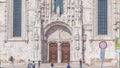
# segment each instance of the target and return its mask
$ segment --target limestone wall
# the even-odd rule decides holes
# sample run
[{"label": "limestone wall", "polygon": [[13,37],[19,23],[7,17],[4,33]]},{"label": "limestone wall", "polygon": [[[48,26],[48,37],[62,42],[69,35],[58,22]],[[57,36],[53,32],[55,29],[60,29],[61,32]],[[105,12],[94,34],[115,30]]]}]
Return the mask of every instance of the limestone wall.
[{"label": "limestone wall", "polygon": [[[57,24],[57,26],[59,25],[63,25],[71,31],[72,33],[70,41],[71,45],[72,43],[71,48],[72,52],[71,53],[72,55],[75,51],[76,53],[76,45],[77,45],[81,48],[80,49],[78,52],[80,52],[80,56],[76,58],[82,57],[82,45],[84,45],[85,49],[85,57],[84,55],[85,61],[86,63],[90,64],[94,63],[94,61],[100,60],[100,53],[99,42],[102,40],[106,40],[107,44],[108,42],[108,46],[106,49],[106,60],[109,59],[115,59],[117,55],[116,56],[114,45],[114,40],[115,36],[118,36],[118,31],[119,13],[119,7],[116,6],[118,6],[120,1],[118,0],[108,0],[108,35],[104,36],[98,36],[97,33],[97,0],[83,0],[82,4],[83,10],[83,17],[81,12],[82,11],[80,5],[81,7],[81,1],[79,0],[64,0],[65,6],[64,4],[65,11],[60,17],[59,14],[54,14],[53,12],[51,16],[50,12],[51,14],[50,8],[51,10],[50,2],[46,0],[39,0],[41,1],[33,0],[24,0],[23,3],[24,3],[22,6],[23,10],[22,11],[22,37],[20,38],[16,38],[12,37],[12,13],[11,6],[12,0],[7,1],[5,0],[0,0],[0,49],[0,56],[2,60],[4,60],[8,61],[8,58],[13,55],[17,63],[19,60],[23,60],[27,61],[27,59],[32,59],[38,60],[36,59],[41,59],[41,55],[42,55],[41,51],[41,47],[45,41],[43,40],[46,40],[45,35],[43,32],[47,31],[47,28],[48,26],[52,28],[52,26]],[[70,61],[79,60],[74,58],[76,57],[71,55],[73,57]],[[38,52],[36,49],[37,45],[39,45],[39,47]],[[79,34],[79,37],[76,38],[77,34]],[[77,43],[78,43],[80,44],[78,45]],[[79,42],[78,40],[79,38]]]}]

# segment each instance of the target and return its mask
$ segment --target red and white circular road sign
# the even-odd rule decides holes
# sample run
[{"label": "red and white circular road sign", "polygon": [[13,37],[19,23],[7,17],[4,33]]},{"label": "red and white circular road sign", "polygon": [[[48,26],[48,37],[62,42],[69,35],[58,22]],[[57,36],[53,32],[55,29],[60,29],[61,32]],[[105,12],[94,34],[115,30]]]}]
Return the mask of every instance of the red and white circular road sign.
[{"label": "red and white circular road sign", "polygon": [[108,48],[107,47],[107,42],[106,41],[102,41],[99,43],[99,47],[102,49]]}]

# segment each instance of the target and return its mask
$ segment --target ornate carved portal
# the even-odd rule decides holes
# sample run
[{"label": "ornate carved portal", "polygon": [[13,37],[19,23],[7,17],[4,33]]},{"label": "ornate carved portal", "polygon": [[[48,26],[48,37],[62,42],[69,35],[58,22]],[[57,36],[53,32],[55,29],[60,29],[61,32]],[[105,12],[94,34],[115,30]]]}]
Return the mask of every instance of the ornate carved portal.
[{"label": "ornate carved portal", "polygon": [[50,43],[49,46],[49,62],[56,63],[57,61],[57,52],[58,48],[57,47],[57,43]]},{"label": "ornate carved portal", "polygon": [[62,58],[61,61],[62,63],[66,63],[70,61],[70,44],[68,43],[63,43],[62,42],[61,47]]},{"label": "ornate carved portal", "polygon": [[71,32],[67,27],[62,25],[63,24],[57,23],[61,25],[56,25],[52,24],[55,26],[50,27],[45,31],[45,35],[47,40],[47,43],[49,43],[49,62],[59,62],[57,63],[63,62],[61,63],[65,62],[69,62],[70,60],[70,45],[69,41],[71,40],[72,33]]}]

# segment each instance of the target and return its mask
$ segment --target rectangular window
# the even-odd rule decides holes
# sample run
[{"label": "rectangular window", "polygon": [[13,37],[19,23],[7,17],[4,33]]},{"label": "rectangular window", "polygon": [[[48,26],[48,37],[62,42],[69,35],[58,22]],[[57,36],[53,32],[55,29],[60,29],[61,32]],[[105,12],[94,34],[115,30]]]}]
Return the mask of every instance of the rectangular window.
[{"label": "rectangular window", "polygon": [[13,37],[20,37],[21,35],[21,8],[22,10],[21,4],[21,0],[13,0],[14,4],[13,2]]},{"label": "rectangular window", "polygon": [[107,0],[98,0],[98,35],[107,35],[108,31],[107,30]]}]

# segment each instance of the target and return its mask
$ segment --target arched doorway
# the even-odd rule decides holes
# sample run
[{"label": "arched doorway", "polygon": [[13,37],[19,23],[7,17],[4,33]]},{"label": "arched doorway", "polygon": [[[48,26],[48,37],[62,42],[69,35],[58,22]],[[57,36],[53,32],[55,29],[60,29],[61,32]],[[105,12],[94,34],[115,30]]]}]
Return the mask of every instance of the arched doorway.
[{"label": "arched doorway", "polygon": [[[54,26],[48,27],[50,28],[46,30],[45,34],[46,40],[45,44],[47,44],[47,45],[48,46],[43,48],[47,48],[49,49],[43,51],[47,51],[49,51],[45,53],[45,52],[43,53],[46,54],[47,58],[46,59],[50,62],[69,62],[70,60],[70,42],[72,37],[72,33],[71,32],[67,27],[63,25],[57,24],[55,25],[54,23]],[[67,48],[67,50],[64,49]],[[68,58],[65,57],[66,55],[67,57]],[[45,46],[47,46],[45,45],[43,45]]]}]

